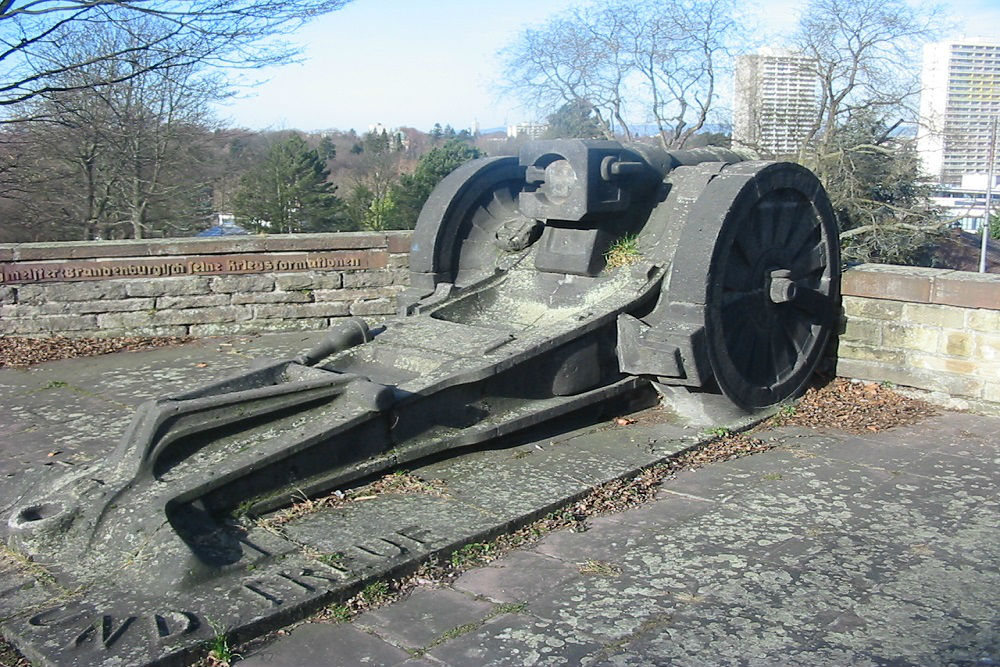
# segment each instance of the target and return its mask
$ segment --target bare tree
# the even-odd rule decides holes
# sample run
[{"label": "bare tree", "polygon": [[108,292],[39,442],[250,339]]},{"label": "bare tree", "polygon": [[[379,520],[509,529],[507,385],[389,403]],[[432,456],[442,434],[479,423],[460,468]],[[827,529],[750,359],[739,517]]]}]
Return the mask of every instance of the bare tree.
[{"label": "bare tree", "polygon": [[[281,39],[313,17],[338,9],[351,0],[180,0],[176,2],[157,2],[153,0],[0,0],[0,107],[20,104],[41,94],[61,92],[117,83],[149,71],[195,64],[229,67],[257,67],[286,61],[297,52]],[[113,45],[91,51],[74,62],[53,61],[46,55],[69,33],[112,24],[125,32],[135,32],[138,39],[133,43]],[[93,79],[96,64],[129,61],[144,53],[141,69],[120,69],[109,79]],[[71,73],[86,75],[66,78]]]},{"label": "bare tree", "polygon": [[560,15],[538,29],[526,30],[505,51],[507,89],[549,114],[566,104],[589,107],[607,139],[620,134],[627,140],[634,138],[629,118],[654,121],[663,147],[680,147],[705,126],[718,100],[718,79],[728,62],[730,45],[737,39],[732,0],[605,0]]},{"label": "bare tree", "polygon": [[811,0],[803,10],[795,40],[796,48],[811,60],[820,88],[818,112],[802,143],[799,161],[822,170],[821,163],[832,144],[839,127],[861,109],[883,115],[904,113],[919,91],[915,58],[920,52],[920,45],[933,37],[942,20],[935,10],[915,8],[903,0]]}]

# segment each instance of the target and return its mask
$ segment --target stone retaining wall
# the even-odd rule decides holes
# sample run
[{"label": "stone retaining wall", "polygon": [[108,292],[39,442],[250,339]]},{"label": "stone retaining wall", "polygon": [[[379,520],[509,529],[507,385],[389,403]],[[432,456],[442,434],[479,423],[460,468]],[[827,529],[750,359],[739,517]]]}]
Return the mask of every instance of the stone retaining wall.
[{"label": "stone retaining wall", "polygon": [[1000,407],[1000,275],[924,268],[881,265],[863,265],[848,270],[843,277],[844,330],[839,339],[837,373],[842,376],[889,382],[948,394],[969,399],[971,408],[981,404],[991,411]]},{"label": "stone retaining wall", "polygon": [[0,245],[0,334],[89,336],[136,335],[180,335],[203,336],[230,333],[326,328],[332,319],[349,315],[382,316],[395,313],[395,298],[408,282],[409,232],[224,237],[138,241]]}]

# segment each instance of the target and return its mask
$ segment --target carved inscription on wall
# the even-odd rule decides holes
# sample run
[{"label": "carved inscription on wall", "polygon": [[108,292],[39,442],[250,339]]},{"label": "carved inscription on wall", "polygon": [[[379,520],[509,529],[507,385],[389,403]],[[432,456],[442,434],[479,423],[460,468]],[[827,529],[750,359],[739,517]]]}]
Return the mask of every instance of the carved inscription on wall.
[{"label": "carved inscription on wall", "polygon": [[185,276],[316,271],[380,269],[387,265],[388,255],[384,249],[356,251],[338,251],[307,253],[267,253],[103,260],[99,259],[9,263],[0,265],[1,283],[26,283],[149,278]]}]

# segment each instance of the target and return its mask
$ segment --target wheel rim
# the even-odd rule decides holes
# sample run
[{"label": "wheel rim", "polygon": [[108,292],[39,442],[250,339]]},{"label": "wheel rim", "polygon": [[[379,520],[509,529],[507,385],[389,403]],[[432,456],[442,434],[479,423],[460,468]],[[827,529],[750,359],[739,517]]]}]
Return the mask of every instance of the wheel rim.
[{"label": "wheel rim", "polygon": [[706,332],[709,344],[709,357],[719,388],[735,403],[749,409],[775,404],[799,393],[805,386],[822,355],[832,329],[838,296],[839,257],[837,252],[836,227],[828,199],[813,175],[798,166],[777,164],[750,176],[724,217],[711,262],[706,298]]}]

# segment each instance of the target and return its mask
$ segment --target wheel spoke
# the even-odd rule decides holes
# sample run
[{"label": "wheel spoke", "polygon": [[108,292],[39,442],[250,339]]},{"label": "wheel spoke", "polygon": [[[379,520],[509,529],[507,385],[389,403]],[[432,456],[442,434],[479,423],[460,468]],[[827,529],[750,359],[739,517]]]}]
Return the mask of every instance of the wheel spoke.
[{"label": "wheel spoke", "polygon": [[792,277],[797,280],[827,267],[827,250],[826,243],[822,241],[819,244],[810,248],[805,252],[798,254],[795,258],[790,268]]},{"label": "wheel spoke", "polygon": [[790,250],[794,249],[793,237],[798,234],[803,226],[803,217],[809,202],[797,197],[791,200],[782,201],[775,211],[776,219],[775,224],[779,231],[779,235],[775,238],[777,245]]},{"label": "wheel spoke", "polygon": [[800,310],[808,313],[818,319],[823,319],[827,314],[829,306],[829,297],[818,290],[797,285],[796,295],[791,303]]},{"label": "wheel spoke", "polygon": [[729,263],[726,268],[723,283],[725,289],[737,291],[749,291],[750,287],[751,270],[751,266],[740,253],[729,253]]}]

